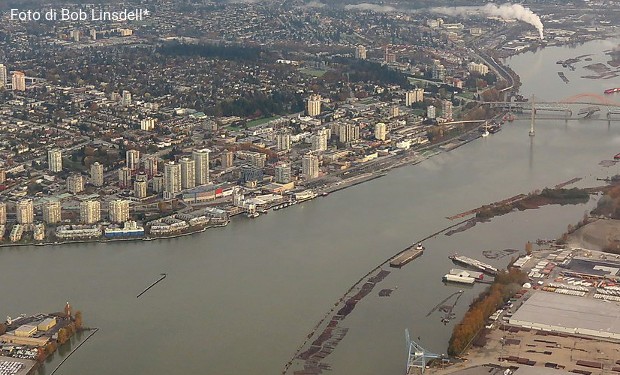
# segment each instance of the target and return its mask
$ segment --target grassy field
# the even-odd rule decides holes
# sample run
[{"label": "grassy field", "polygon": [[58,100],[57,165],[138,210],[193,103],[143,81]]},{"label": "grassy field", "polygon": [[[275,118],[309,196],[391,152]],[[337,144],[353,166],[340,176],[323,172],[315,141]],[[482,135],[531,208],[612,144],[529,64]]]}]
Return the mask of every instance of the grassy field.
[{"label": "grassy field", "polygon": [[322,77],[326,72],[326,70],[313,69],[307,68],[302,68],[298,70],[303,74],[310,75],[316,77]]},{"label": "grassy field", "polygon": [[280,118],[280,116],[272,116],[274,117],[263,118],[257,119],[247,122],[247,127],[252,127],[264,124],[270,121]]}]

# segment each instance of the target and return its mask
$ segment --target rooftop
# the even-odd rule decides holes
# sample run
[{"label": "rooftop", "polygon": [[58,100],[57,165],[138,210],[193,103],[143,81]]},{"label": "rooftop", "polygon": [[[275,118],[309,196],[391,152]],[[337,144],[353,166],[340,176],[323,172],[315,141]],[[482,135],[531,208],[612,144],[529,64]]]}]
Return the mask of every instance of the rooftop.
[{"label": "rooftop", "polygon": [[620,338],[620,311],[618,303],[602,301],[589,298],[544,292],[537,292],[525,302],[509,320],[510,324],[549,331],[565,332],[600,337]]}]

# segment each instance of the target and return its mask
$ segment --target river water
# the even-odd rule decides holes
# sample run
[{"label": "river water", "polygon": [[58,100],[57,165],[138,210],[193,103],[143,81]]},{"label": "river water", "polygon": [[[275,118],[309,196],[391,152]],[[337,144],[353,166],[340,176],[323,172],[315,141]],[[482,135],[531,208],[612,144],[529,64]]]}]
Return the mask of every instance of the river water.
[{"label": "river water", "polygon": [[[602,168],[598,163],[620,152],[620,122],[590,121],[540,121],[534,139],[528,137],[529,121],[521,120],[506,125],[502,131],[416,165],[398,168],[382,178],[252,220],[238,219],[227,227],[184,238],[146,242],[10,248],[0,249],[0,292],[4,298],[0,314],[15,316],[21,313],[61,310],[67,300],[84,314],[86,325],[101,329],[65,363],[58,374],[278,374],[307,334],[348,288],[365,273],[411,243],[453,223],[445,217],[495,201],[583,176],[580,186],[596,185],[595,178],[618,174],[619,167]],[[523,249],[527,240],[556,237],[592,207],[592,203],[574,206],[549,206],[533,211],[511,213],[452,236],[441,235],[427,242],[424,255],[400,270],[395,270],[340,324],[350,330],[333,354],[326,359],[335,374],[402,374],[406,359],[403,330],[407,327],[422,345],[433,352],[444,353],[453,326],[482,287],[467,288],[455,309],[458,318],[444,327],[438,313],[425,316],[437,303],[460,288],[443,284],[441,278],[453,265],[447,256],[455,252],[485,260],[482,250]],[[511,58],[509,65],[522,76],[524,94],[535,92],[545,99],[559,99],[582,92],[601,92],[599,86],[612,85],[578,78],[579,68],[567,86],[557,76],[556,60],[604,50],[604,42],[594,42],[575,48],[552,48]],[[168,277],[141,297],[135,297],[164,271]],[[47,374],[62,360],[57,353],[40,372]],[[398,287],[390,297],[378,297],[378,289]],[[488,261],[503,267],[510,257]]]}]

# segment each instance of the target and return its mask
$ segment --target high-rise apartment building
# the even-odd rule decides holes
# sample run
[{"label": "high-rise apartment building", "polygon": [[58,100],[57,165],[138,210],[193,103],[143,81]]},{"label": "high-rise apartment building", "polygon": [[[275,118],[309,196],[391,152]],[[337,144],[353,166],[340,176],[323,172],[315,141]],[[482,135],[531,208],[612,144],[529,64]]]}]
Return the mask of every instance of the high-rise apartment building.
[{"label": "high-rise apartment building", "polygon": [[319,161],[317,156],[309,153],[302,156],[302,178],[308,179],[317,178],[319,175]]},{"label": "high-rise apartment building", "polygon": [[453,106],[452,101],[448,100],[444,100],[442,103],[442,117],[448,120],[452,120],[453,118]]},{"label": "high-rise apartment building", "polygon": [[367,51],[364,45],[358,45],[355,50],[355,58],[358,59],[366,59],[367,57]]},{"label": "high-rise apartment building", "polygon": [[312,137],[312,151],[326,151],[328,146],[328,140],[329,130],[327,129],[319,129],[316,134]]},{"label": "high-rise apartment building", "polygon": [[427,117],[430,119],[435,119],[436,117],[436,109],[433,105],[429,105],[427,108]]},{"label": "high-rise apartment building", "polygon": [[152,181],[152,187],[154,192],[159,193],[163,192],[164,190],[164,175],[161,173],[157,173],[153,176]]},{"label": "high-rise apartment building", "polygon": [[204,185],[209,183],[209,155],[211,151],[208,149],[201,149],[197,150],[194,150],[192,154],[193,161],[195,162],[195,185]]},{"label": "high-rise apartment building", "polygon": [[144,161],[144,169],[149,178],[150,178],[156,174],[157,174],[158,170],[158,159],[154,156],[153,156],[146,158]]},{"label": "high-rise apartment building", "polygon": [[122,93],[122,95],[121,104],[124,106],[130,106],[132,102],[132,96],[130,92],[126,90],[125,89]]},{"label": "high-rise apartment building", "polygon": [[275,165],[275,182],[285,184],[291,182],[291,176],[292,176],[290,164],[281,162]]},{"label": "high-rise apartment building", "polygon": [[91,165],[90,170],[90,181],[92,185],[99,187],[103,186],[104,182],[104,169],[102,164],[98,162],[96,162]]},{"label": "high-rise apartment building", "polygon": [[61,205],[59,201],[49,201],[44,203],[42,207],[42,211],[43,221],[48,224],[53,224],[57,223],[61,221]]},{"label": "high-rise apartment building", "polygon": [[307,104],[307,112],[309,116],[318,116],[321,112],[321,96],[316,94],[314,94],[309,97]]},{"label": "high-rise apartment building", "polygon": [[5,225],[7,222],[7,212],[6,203],[2,202],[0,202],[0,225]]},{"label": "high-rise apartment building", "polygon": [[165,164],[164,169],[164,198],[172,198],[181,191],[181,166],[171,161]]},{"label": "high-rise apartment building", "polygon": [[420,88],[415,88],[417,89],[411,90],[406,92],[405,101],[406,106],[411,106],[413,103],[420,102],[424,100],[424,89]]},{"label": "high-rise apartment building", "polygon": [[359,125],[351,124],[342,124],[339,129],[339,141],[342,143],[346,143],[351,142],[360,138],[360,129]]},{"label": "high-rise apartment building", "polygon": [[140,181],[136,180],[134,183],[134,196],[137,198],[141,199],[147,197],[147,192],[148,182],[146,181]]},{"label": "high-rise apartment building", "polygon": [[16,207],[16,212],[17,222],[22,225],[33,224],[34,220],[34,208],[32,199],[24,199],[17,202]]},{"label": "high-rise apartment building", "polygon": [[119,200],[114,200],[109,202],[108,210],[109,218],[110,222],[117,223],[121,223],[129,220],[129,215],[130,211],[129,204],[128,200],[117,199]]},{"label": "high-rise apartment building", "polygon": [[86,224],[95,224],[101,220],[101,212],[100,201],[89,200],[88,201],[84,201],[80,203],[80,222]]},{"label": "high-rise apartment building", "polygon": [[375,139],[379,140],[384,141],[386,140],[387,130],[387,125],[384,123],[378,122],[380,123],[375,124],[375,131],[374,133]]},{"label": "high-rise apartment building", "polygon": [[0,64],[0,88],[6,87],[8,76],[7,72],[7,68],[4,64]]},{"label": "high-rise apartment building", "polygon": [[84,180],[81,174],[73,174],[68,177],[66,181],[67,187],[67,189],[70,193],[77,194],[83,191],[84,191]]},{"label": "high-rise apartment building", "polygon": [[53,150],[48,150],[48,168],[50,172],[55,172],[53,173],[61,172],[63,167],[62,166],[62,153],[60,149],[51,149]]},{"label": "high-rise apartment building", "polygon": [[135,171],[139,169],[140,161],[140,152],[137,150],[127,150],[126,153],[126,165],[131,171]]},{"label": "high-rise apartment building", "polygon": [[25,73],[24,73],[20,71],[14,71],[12,75],[12,87],[13,91],[25,91],[26,89],[26,78]]},{"label": "high-rise apartment building", "polygon": [[281,131],[276,134],[276,145],[277,151],[287,151],[291,149],[291,134],[287,131]]},{"label": "high-rise apartment building", "polygon": [[195,160],[185,157],[179,161],[181,168],[181,185],[182,189],[188,189],[196,187],[196,176],[195,178],[196,171]]},{"label": "high-rise apartment building", "polygon": [[221,155],[221,164],[223,169],[227,169],[233,167],[234,163],[234,153],[231,151],[223,151]]},{"label": "high-rise apartment building", "polygon": [[131,170],[127,167],[123,167],[118,171],[119,185],[122,188],[127,188],[131,186]]}]

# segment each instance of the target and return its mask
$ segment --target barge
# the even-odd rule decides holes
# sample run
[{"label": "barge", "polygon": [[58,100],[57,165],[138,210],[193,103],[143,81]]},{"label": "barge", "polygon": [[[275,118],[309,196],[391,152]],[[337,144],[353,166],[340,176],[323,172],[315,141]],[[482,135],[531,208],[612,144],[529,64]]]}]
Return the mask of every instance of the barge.
[{"label": "barge", "polygon": [[400,268],[423,254],[424,248],[421,243],[416,245],[415,244],[409,247],[391,259],[389,263],[390,267]]},{"label": "barge", "polygon": [[468,266],[490,275],[494,276],[498,273],[498,269],[490,265],[474,259],[456,254],[447,257],[454,262]]}]

